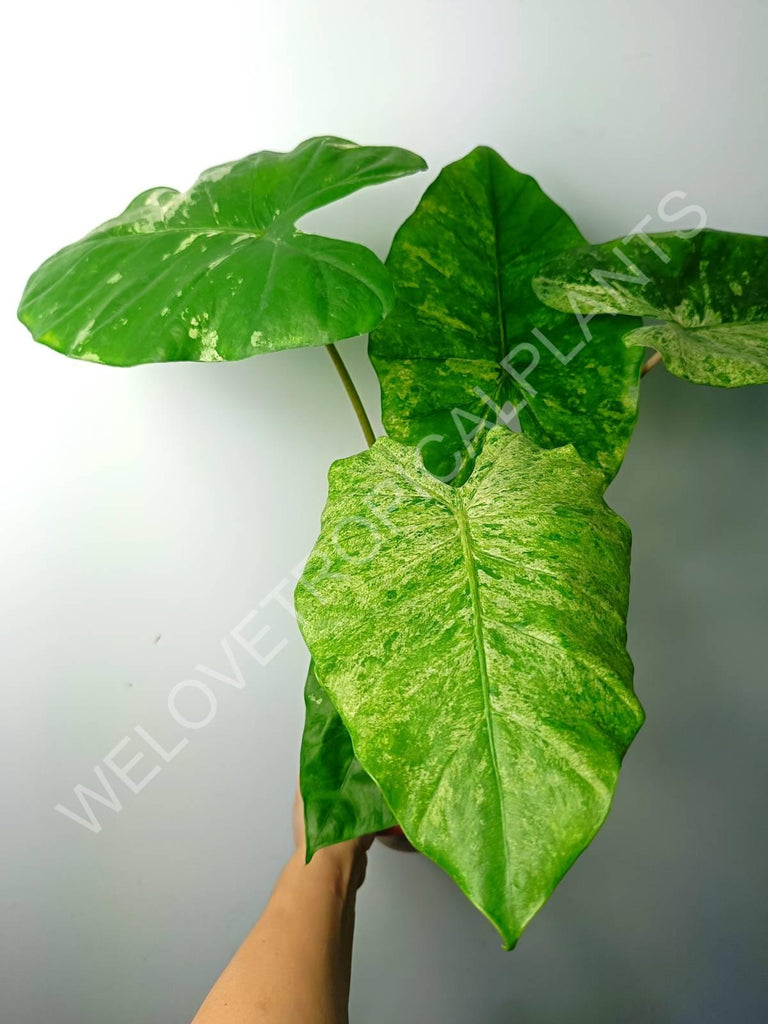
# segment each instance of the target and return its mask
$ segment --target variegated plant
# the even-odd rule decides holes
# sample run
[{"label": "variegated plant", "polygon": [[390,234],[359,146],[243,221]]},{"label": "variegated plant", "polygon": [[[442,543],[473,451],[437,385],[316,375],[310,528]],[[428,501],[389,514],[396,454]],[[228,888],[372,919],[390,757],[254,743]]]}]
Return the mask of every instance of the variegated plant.
[{"label": "variegated plant", "polygon": [[[300,760],[309,857],[322,846],[399,825],[413,845],[443,867],[496,927],[508,949],[604,821],[611,804],[622,758],[643,720],[626,645],[630,532],[602,495],[619,468],[634,426],[645,347],[656,349],[645,370],[663,358],[671,372],[694,382],[728,387],[768,382],[768,238],[707,231],[654,235],[589,247],[570,218],[535,183],[484,147],[442,170],[396,236],[385,265],[363,246],[302,233],[294,225],[307,212],[364,187],[425,169],[422,158],[400,148],[359,146],[335,137],[309,139],[290,153],[262,152],[207,170],[186,193],[160,187],[143,193],[120,214],[53,256],[30,277],[18,314],[37,340],[71,357],[122,366],[173,360],[232,360],[291,347],[326,345],[359,418],[369,449],[333,464],[321,532],[296,592],[298,618],[313,659],[305,687],[306,721]],[[371,331],[370,356],[381,383],[383,422],[389,436],[378,440],[333,341]]]}]

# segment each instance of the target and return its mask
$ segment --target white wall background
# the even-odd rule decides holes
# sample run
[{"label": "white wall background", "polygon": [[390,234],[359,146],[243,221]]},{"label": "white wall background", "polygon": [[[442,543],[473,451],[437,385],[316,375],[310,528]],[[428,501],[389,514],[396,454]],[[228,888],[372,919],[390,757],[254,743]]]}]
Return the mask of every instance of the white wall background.
[{"label": "white wall background", "polygon": [[[175,683],[200,676],[197,665],[226,669],[221,640],[285,579],[314,543],[329,461],[362,448],[358,429],[325,353],[309,349],[228,365],[171,365],[122,371],[69,361],[32,342],[13,316],[26,276],[43,258],[114,213],[150,185],[188,186],[201,168],[262,148],[287,149],[309,135],[335,133],[364,143],[404,145],[425,155],[430,173],[357,195],[306,220],[312,227],[367,243],[384,257],[394,231],[440,166],[484,142],[542,182],[595,241],[630,230],[671,189],[685,190],[719,228],[767,233],[768,5],[760,0],[579,0],[298,0],[235,2],[44,0],[6,12],[2,68],[6,145],[3,175],[0,582],[2,653],[2,1018],[17,1024],[183,1024],[258,914],[289,847],[289,809],[296,771],[306,656],[289,615],[273,602],[258,613],[285,648],[264,668],[238,651],[248,685],[240,692],[217,681],[218,713],[137,796],[114,778],[122,811],[95,806],[104,828],[97,835],[52,810],[58,802],[77,810],[73,786],[97,784],[94,768],[125,738],[118,764],[143,751],[136,778],[162,762],[135,730],[139,725],[167,749],[182,736],[165,703]],[[511,954],[502,954],[494,932],[432,864],[377,848],[362,895],[352,1003],[353,1021],[547,1022],[763,1020],[768,1010],[763,970],[766,836],[759,804],[766,783],[764,687],[766,395],[756,388],[732,395],[687,387],[659,372],[649,379],[635,448],[613,494],[636,532],[631,646],[649,722],[628,759],[612,820]],[[342,346],[371,406],[377,407],[377,386],[358,339]],[[178,706],[191,717],[202,713],[188,693]]]}]

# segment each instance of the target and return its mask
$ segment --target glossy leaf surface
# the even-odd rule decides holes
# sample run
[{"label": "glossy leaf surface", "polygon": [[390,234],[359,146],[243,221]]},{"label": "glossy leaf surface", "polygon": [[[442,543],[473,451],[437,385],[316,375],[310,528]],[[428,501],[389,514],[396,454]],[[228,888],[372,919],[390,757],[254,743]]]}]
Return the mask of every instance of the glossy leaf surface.
[{"label": "glossy leaf surface", "polygon": [[471,467],[473,453],[492,424],[513,420],[517,409],[521,430],[546,447],[573,443],[583,458],[610,479],[619,468],[636,419],[641,354],[625,348],[610,317],[589,322],[588,339],[576,320],[539,302],[530,283],[541,264],[563,249],[583,244],[584,238],[568,215],[543,192],[532,177],[515,171],[495,151],[482,147],[443,169],[396,236],[386,263],[397,289],[396,307],[371,337],[369,352],[381,384],[383,422],[389,435],[408,444],[422,444],[425,463],[440,479],[462,479]]},{"label": "glossy leaf surface", "polygon": [[302,215],[364,187],[424,169],[422,158],[404,150],[387,147],[362,147],[338,138],[324,137],[307,140],[289,154],[265,151],[205,171],[187,193],[159,187],[140,194],[122,214],[51,257],[30,277],[18,313],[36,339],[69,356],[117,365],[177,360],[232,360],[281,349],[322,344],[366,332],[380,322],[394,300],[390,278],[377,257],[362,245],[302,233],[293,226]]},{"label": "glossy leaf surface", "polygon": [[500,428],[490,433],[469,480],[459,488],[440,483],[424,467],[415,449],[380,438],[371,450],[332,465],[321,533],[295,594],[304,636],[325,687],[351,735],[358,760],[377,783],[410,842],[444,867],[511,945],[600,826],[608,812],[622,757],[642,721],[642,711],[631,689],[632,667],[625,647],[630,537],[628,526],[602,501],[603,477],[580,459],[572,447],[544,451],[525,437]]},{"label": "glossy leaf surface", "polygon": [[308,862],[318,849],[346,840],[385,830],[396,824],[395,818],[383,799],[381,792],[355,756],[350,736],[331,700],[317,680],[313,665],[310,666],[305,686],[305,723],[300,754],[300,785],[304,806],[306,837],[306,857]]},{"label": "glossy leaf surface", "polygon": [[566,253],[544,267],[534,283],[540,298],[560,310],[594,313],[632,314],[666,321],[637,329],[626,325],[624,339],[628,346],[649,346],[658,350],[671,373],[691,382],[726,387],[768,382],[768,238],[706,229],[689,238],[673,233],[639,235]]}]

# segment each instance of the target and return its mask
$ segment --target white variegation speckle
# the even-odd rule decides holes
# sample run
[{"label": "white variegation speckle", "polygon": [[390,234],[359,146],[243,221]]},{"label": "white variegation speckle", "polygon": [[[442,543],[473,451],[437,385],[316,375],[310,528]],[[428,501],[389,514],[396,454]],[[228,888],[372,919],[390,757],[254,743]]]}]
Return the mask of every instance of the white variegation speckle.
[{"label": "white variegation speckle", "polygon": [[77,334],[74,340],[73,347],[75,350],[81,347],[89,340],[95,321],[95,320],[91,318],[86,324]]},{"label": "white variegation speckle", "polygon": [[223,361],[217,350],[218,338],[218,334],[216,330],[211,328],[202,329],[200,340],[201,347],[199,357],[200,361]]},{"label": "white variegation speckle", "polygon": [[152,190],[144,197],[144,209],[132,217],[123,214],[111,223],[125,224],[136,233],[150,233],[156,230],[156,226],[170,217],[187,199],[187,193],[177,193],[161,187]]},{"label": "white variegation speckle", "polygon": [[120,281],[123,276],[121,272],[115,272],[111,277],[107,279],[107,284],[114,284]]},{"label": "white variegation speckle", "polygon": [[210,271],[214,269],[226,260],[226,254],[212,261],[208,264],[208,268]]},{"label": "white variegation speckle", "polygon": [[87,352],[82,354],[81,359],[85,361],[89,361],[100,364],[103,362],[100,358],[96,353],[92,352]]},{"label": "white variegation speckle", "polygon": [[177,254],[182,252],[188,248],[200,235],[200,233],[192,233],[184,238],[179,244],[173,254]]},{"label": "white variegation speckle", "polygon": [[254,331],[250,338],[250,343],[253,348],[259,345],[263,338],[263,333],[259,331]]},{"label": "white variegation speckle", "polygon": [[200,319],[196,316],[192,316],[190,319],[190,326],[188,330],[188,336],[193,340],[198,338],[200,334]]},{"label": "white variegation speckle", "polygon": [[166,306],[161,311],[161,317],[163,317],[167,316],[170,311],[170,308]]},{"label": "white variegation speckle", "polygon": [[242,234],[235,237],[231,243],[232,246],[236,245],[243,241],[249,240],[252,236],[248,234]]},{"label": "white variegation speckle", "polygon": [[232,161],[227,163],[211,168],[203,172],[199,177],[199,181],[204,182],[212,183],[220,180],[229,174],[238,161]]}]

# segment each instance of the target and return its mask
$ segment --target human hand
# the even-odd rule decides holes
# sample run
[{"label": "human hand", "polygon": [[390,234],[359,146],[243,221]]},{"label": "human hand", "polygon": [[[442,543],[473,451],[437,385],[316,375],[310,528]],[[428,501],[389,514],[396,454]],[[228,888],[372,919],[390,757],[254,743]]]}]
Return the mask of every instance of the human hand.
[{"label": "human hand", "polygon": [[[344,873],[349,872],[354,887],[358,889],[364,880],[367,863],[367,852],[376,836],[371,834],[342,842],[317,850],[309,863],[318,866],[329,866],[336,869],[341,868]],[[306,838],[303,802],[299,786],[297,784],[293,807],[293,836],[297,854],[305,857]]]}]

